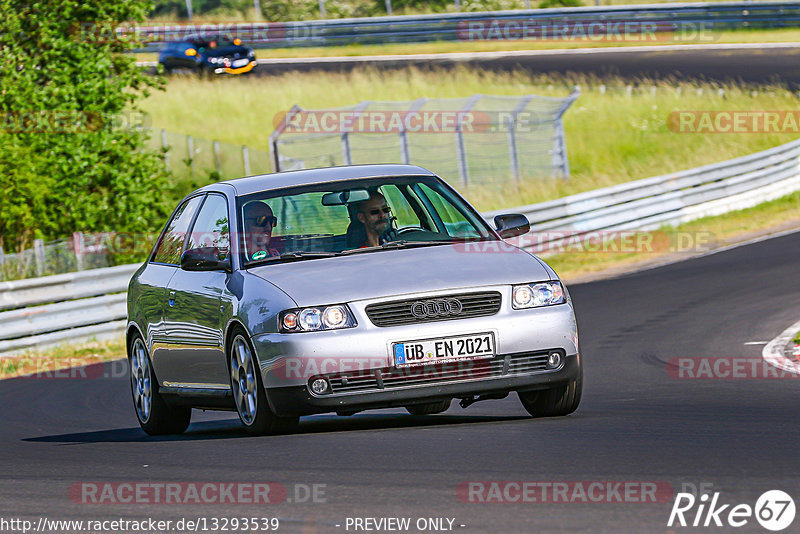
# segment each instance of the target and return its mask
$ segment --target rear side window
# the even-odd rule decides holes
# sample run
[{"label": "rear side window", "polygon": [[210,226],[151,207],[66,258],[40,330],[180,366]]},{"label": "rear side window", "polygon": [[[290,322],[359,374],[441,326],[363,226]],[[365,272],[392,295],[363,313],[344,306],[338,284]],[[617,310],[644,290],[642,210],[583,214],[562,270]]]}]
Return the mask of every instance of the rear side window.
[{"label": "rear side window", "polygon": [[188,200],[181,205],[176,212],[167,227],[152,261],[158,263],[162,263],[174,265],[179,265],[182,248],[183,243],[192,220],[203,198],[201,195]]}]

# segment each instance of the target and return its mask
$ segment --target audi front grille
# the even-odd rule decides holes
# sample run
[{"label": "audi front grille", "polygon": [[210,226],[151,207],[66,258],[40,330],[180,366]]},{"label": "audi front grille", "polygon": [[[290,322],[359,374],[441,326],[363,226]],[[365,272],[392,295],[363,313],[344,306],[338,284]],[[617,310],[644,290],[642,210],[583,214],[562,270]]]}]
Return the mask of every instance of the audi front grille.
[{"label": "audi front grille", "polygon": [[436,321],[451,320],[494,315],[499,311],[501,304],[501,294],[497,292],[480,292],[449,295],[422,299],[418,298],[380,303],[368,305],[365,310],[372,323],[380,327],[388,327]]},{"label": "audi front grille", "polygon": [[405,368],[388,367],[359,372],[336,373],[312,377],[309,383],[317,378],[326,378],[329,382],[332,394],[370,392],[415,386],[423,386],[432,384],[530,374],[548,373],[556,371],[547,367],[549,351],[538,351],[499,355],[491,359],[452,362]]}]

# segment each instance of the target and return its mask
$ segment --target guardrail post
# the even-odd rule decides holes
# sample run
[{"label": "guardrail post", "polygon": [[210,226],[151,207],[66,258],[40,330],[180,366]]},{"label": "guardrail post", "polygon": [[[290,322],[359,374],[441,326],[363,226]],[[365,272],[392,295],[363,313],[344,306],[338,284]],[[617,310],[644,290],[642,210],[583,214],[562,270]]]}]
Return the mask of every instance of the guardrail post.
[{"label": "guardrail post", "polygon": [[565,136],[563,121],[563,116],[571,104],[577,99],[581,92],[579,87],[576,86],[557,111],[553,119],[554,125],[554,145],[552,157],[552,168],[551,175],[554,177],[560,177],[568,179],[570,175]]},{"label": "guardrail post", "polygon": [[242,155],[244,171],[244,176],[250,176],[251,173],[248,147],[244,145],[242,147]]},{"label": "guardrail post", "polygon": [[80,232],[73,232],[73,249],[75,254],[76,260],[76,266],[78,271],[83,271],[85,268],[84,262],[83,241],[83,234]]},{"label": "guardrail post", "polygon": [[35,239],[34,242],[34,255],[36,267],[37,276],[39,277],[43,276],[46,258],[45,259],[45,254],[44,243],[42,239]]},{"label": "guardrail post", "polygon": [[324,0],[319,0],[319,2],[320,18],[325,19],[326,17],[326,13]]},{"label": "guardrail post", "polygon": [[455,8],[457,12],[460,12],[461,7],[460,2],[460,0],[455,0],[454,2]]},{"label": "guardrail post", "polygon": [[517,139],[516,140],[517,119],[518,115],[534,97],[534,95],[527,95],[521,99],[517,106],[512,111],[508,126],[508,137],[509,149],[510,165],[512,173],[516,181],[519,182],[521,177],[518,154]]},{"label": "guardrail post", "polygon": [[192,136],[187,136],[186,140],[187,144],[187,151],[189,163],[191,170],[192,174],[194,174],[194,142]]},{"label": "guardrail post", "polygon": [[216,171],[219,173],[221,172],[221,167],[220,148],[219,141],[214,139],[213,143],[213,147],[215,166]]},{"label": "guardrail post", "polygon": [[165,167],[168,167],[169,163],[168,157],[168,152],[169,146],[167,142],[167,133],[165,129],[161,129],[161,140],[163,152],[163,155]]},{"label": "guardrail post", "polygon": [[391,0],[385,0],[385,4],[387,13],[388,15],[392,15],[392,5]]},{"label": "guardrail post", "polygon": [[464,107],[459,111],[456,123],[456,147],[458,167],[462,185],[467,186],[469,182],[468,168],[466,156],[466,152],[464,143],[462,123],[463,115],[469,112],[480,99],[482,95],[478,94],[470,97]]}]

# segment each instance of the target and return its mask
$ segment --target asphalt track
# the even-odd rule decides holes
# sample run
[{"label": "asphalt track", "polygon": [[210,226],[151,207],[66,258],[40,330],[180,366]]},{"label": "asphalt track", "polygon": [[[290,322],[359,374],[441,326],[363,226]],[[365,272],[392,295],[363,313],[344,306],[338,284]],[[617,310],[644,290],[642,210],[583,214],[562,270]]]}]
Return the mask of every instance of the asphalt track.
[{"label": "asphalt track", "polygon": [[[685,484],[711,484],[725,503],[750,503],[766,490],[781,489],[800,500],[798,383],[797,379],[677,380],[667,367],[670,359],[681,356],[759,359],[763,345],[745,344],[770,340],[800,316],[800,233],[795,233],[622,277],[570,287],[577,309],[585,368],[584,399],[578,411],[568,418],[529,419],[516,398],[478,403],[465,410],[454,405],[445,414],[416,418],[394,409],[346,417],[318,416],[303,419],[298,434],[273,437],[247,437],[232,414],[196,414],[187,435],[157,439],[146,437],[136,424],[126,376],[99,377],[99,368],[87,373],[88,378],[21,378],[0,382],[0,472],[0,517],[71,519],[238,517],[281,517],[281,532],[345,532],[346,517],[454,517],[457,532],[596,532],[625,533],[733,531],[729,528],[667,529],[673,494]],[[288,489],[290,503],[250,505],[83,504],[69,493],[76,483],[94,482],[192,482],[278,482]],[[663,503],[627,503],[490,504],[459,501],[456,488],[465,481],[653,481],[672,489]],[[296,485],[325,484],[316,503],[296,502]],[[766,532],[752,521],[738,532]]]},{"label": "asphalt track", "polygon": [[781,83],[794,88],[800,87],[800,44],[789,43],[778,45],[691,45],[668,47],[634,47],[607,49],[602,48],[573,50],[530,51],[428,55],[412,56],[286,59],[270,59],[268,50],[258,51],[259,63],[251,74],[265,76],[295,72],[344,72],[367,67],[389,70],[411,67],[426,69],[447,69],[463,65],[494,71],[524,70],[533,73],[564,75],[580,73],[604,77],[617,76],[632,79],[667,79],[746,83],[750,84]]}]

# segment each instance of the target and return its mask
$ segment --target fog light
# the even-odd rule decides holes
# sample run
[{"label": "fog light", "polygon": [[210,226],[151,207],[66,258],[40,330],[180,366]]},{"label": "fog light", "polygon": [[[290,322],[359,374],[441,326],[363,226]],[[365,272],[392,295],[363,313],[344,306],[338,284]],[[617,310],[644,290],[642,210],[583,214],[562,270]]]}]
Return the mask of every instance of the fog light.
[{"label": "fog light", "polygon": [[562,362],[562,355],[558,352],[551,352],[549,355],[547,365],[549,369],[554,369],[560,366]]},{"label": "fog light", "polygon": [[312,382],[311,387],[312,391],[317,394],[322,394],[327,392],[328,388],[328,382],[324,379],[316,379]]}]

